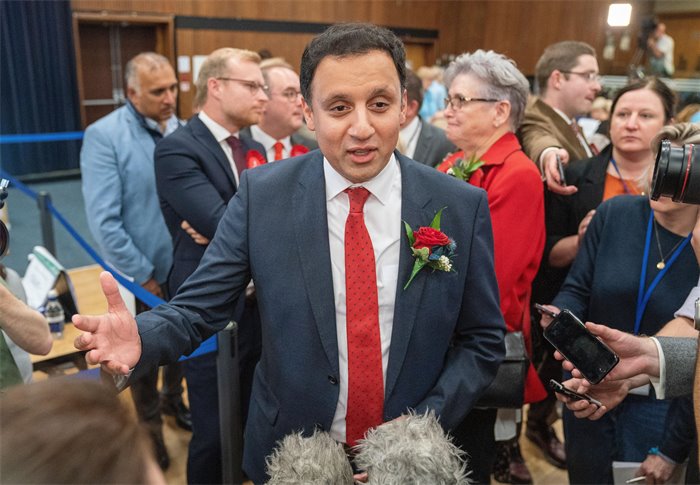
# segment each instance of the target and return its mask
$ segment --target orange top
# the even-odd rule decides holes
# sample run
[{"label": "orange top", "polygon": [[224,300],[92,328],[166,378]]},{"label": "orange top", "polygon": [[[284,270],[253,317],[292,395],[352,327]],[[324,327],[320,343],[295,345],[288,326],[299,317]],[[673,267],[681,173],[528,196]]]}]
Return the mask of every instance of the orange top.
[{"label": "orange top", "polygon": [[[603,201],[607,200],[615,196],[628,194],[629,195],[643,195],[643,191],[639,189],[637,183],[633,181],[625,179],[623,184],[621,179],[614,176],[607,172],[604,187]],[[625,192],[625,184],[627,188],[629,192]]]}]

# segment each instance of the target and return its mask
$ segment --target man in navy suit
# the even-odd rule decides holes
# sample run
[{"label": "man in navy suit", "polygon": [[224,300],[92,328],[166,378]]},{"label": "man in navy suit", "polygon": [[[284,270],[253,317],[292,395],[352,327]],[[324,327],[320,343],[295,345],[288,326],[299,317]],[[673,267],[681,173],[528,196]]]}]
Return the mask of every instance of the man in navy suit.
[{"label": "man in navy suit", "polygon": [[[85,333],[76,339],[76,347],[85,351],[88,363],[99,363],[114,374],[136,376],[145,369],[193,351],[203,339],[223,328],[231,317],[232,306],[252,278],[255,282],[262,325],[263,349],[255,376],[245,435],[244,470],[257,483],[265,481],[265,459],[280,438],[297,429],[309,434],[316,428],[329,431],[336,440],[351,444],[357,439],[357,414],[367,410],[348,404],[362,383],[352,379],[356,369],[349,358],[370,339],[351,339],[357,314],[377,323],[380,342],[364,371],[375,373],[379,363],[381,401],[377,425],[396,418],[413,408],[419,413],[434,410],[447,430],[457,425],[492,380],[503,357],[505,327],[501,316],[493,263],[492,235],[486,193],[394,152],[400,125],[405,116],[405,53],[402,42],[389,30],[366,24],[338,24],[312,40],[302,56],[300,79],[308,128],[316,132],[320,149],[304,156],[246,171],[200,264],[170,303],[138,317],[138,325],[124,310],[111,276],[103,273],[101,279],[111,312],[101,316],[74,316],[74,324]],[[453,271],[420,270],[406,287],[416,261],[402,221],[414,228],[428,225],[443,207],[440,229],[458,244],[450,263]],[[345,253],[359,234],[342,230],[352,220],[363,218],[370,240],[363,251]],[[348,295],[357,290],[352,280],[372,274],[364,313]],[[375,260],[373,266],[346,267],[345,260],[359,256]],[[368,197],[363,209],[350,210],[350,197],[360,192]],[[376,403],[377,393],[363,397]]]},{"label": "man in navy suit", "polygon": [[[183,282],[196,268],[223,215],[229,200],[236,192],[241,175],[239,168],[248,165],[237,164],[229,138],[240,134],[241,128],[258,122],[267,100],[258,54],[248,50],[221,48],[210,54],[202,64],[197,81],[196,103],[201,109],[189,122],[157,145],[155,152],[156,184],[165,221],[173,241],[173,266],[168,279],[168,291],[174,295]],[[210,353],[184,362],[193,427],[193,434],[189,444],[187,472],[188,483],[222,483],[222,471],[218,403],[216,354]],[[255,318],[254,301],[248,302],[244,310],[242,299],[232,319],[240,323],[238,340],[241,388],[241,404],[244,414],[247,410],[254,369],[260,354],[259,319]],[[264,155],[264,148],[257,141],[240,139],[244,149],[238,153],[245,154],[252,149]],[[186,231],[195,230],[202,239],[197,242]]]}]

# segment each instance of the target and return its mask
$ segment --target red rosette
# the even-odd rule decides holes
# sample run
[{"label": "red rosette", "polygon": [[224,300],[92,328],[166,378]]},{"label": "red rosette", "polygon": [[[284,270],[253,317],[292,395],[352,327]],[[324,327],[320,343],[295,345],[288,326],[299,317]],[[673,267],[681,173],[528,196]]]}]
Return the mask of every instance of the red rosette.
[{"label": "red rosette", "polygon": [[290,153],[290,157],[294,157],[302,155],[307,153],[311,150],[307,147],[303,145],[297,144],[292,146]]},{"label": "red rosette", "polygon": [[443,160],[436,168],[443,173],[447,173],[448,170],[455,165],[458,161],[464,157],[464,151],[461,150],[454,153],[447,155]]},{"label": "red rosette", "polygon": [[256,167],[267,163],[265,158],[263,154],[256,150],[252,149],[246,153],[247,167],[248,169]]}]

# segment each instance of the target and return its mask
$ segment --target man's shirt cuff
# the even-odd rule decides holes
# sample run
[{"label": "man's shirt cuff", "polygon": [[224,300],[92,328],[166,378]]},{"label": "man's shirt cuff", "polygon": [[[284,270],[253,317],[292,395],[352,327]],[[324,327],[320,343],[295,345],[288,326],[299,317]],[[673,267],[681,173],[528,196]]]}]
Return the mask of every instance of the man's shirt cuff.
[{"label": "man's shirt cuff", "polygon": [[666,370],[665,363],[665,357],[661,346],[659,342],[655,337],[651,337],[651,339],[657,347],[659,362],[659,377],[650,376],[650,382],[654,388],[657,399],[665,399]]}]

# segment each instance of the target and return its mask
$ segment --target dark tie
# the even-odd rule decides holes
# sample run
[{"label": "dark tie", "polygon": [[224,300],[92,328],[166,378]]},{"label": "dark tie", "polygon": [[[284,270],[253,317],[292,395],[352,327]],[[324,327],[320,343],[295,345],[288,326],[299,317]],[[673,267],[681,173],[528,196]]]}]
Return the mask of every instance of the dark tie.
[{"label": "dark tie", "polygon": [[238,137],[234,136],[229,136],[226,140],[231,148],[234,162],[238,172],[239,178],[243,170],[247,169],[247,164],[245,152],[242,143]]},{"label": "dark tie", "polygon": [[589,144],[576,120],[573,120],[570,125],[572,130],[575,134],[581,145],[588,148],[593,155],[596,155],[600,152],[596,148]]},{"label": "dark tie", "polygon": [[278,161],[283,159],[284,158],[283,154],[284,146],[282,142],[281,141],[277,141],[273,146],[274,150],[274,161]]},{"label": "dark tie", "polygon": [[351,446],[355,445],[356,441],[362,438],[367,430],[382,423],[383,414],[384,390],[378,308],[378,296],[375,261],[372,243],[364,221],[363,208],[370,193],[366,188],[346,189],[350,203],[350,210],[345,227],[345,266],[348,362],[348,396],[346,420],[346,443]]}]

